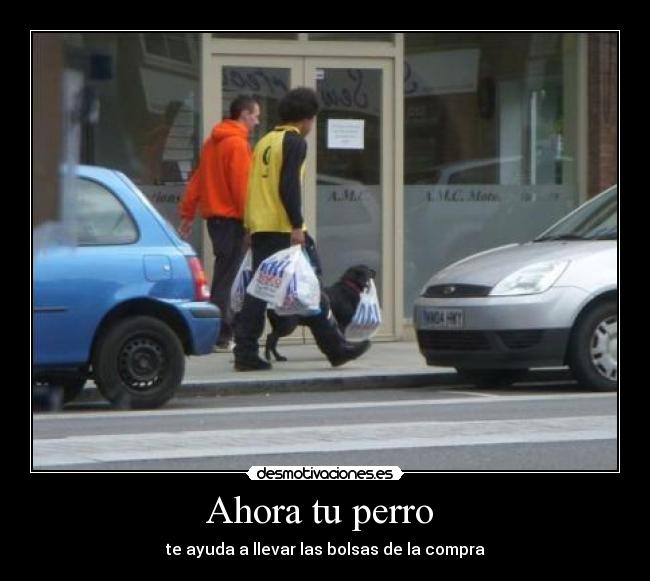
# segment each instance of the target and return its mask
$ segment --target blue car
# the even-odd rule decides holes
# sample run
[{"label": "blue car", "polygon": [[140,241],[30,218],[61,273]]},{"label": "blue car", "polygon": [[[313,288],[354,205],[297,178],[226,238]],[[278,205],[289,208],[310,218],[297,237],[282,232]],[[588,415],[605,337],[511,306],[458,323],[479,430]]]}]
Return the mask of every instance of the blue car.
[{"label": "blue car", "polygon": [[34,381],[63,387],[63,401],[70,401],[80,393],[87,379],[92,378],[103,396],[118,408],[155,408],[169,401],[182,381],[186,356],[211,353],[221,326],[221,312],[210,302],[205,274],[193,248],[182,240],[133,183],[122,173],[104,168],[79,166],[74,180],[76,244],[50,246],[38,252],[34,259],[33,328],[34,347],[33,360]]}]

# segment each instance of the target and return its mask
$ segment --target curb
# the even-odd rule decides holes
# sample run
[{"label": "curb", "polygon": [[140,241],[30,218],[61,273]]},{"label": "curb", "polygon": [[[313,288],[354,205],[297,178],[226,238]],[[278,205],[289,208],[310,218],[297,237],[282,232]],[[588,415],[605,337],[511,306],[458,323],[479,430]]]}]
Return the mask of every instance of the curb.
[{"label": "curb", "polygon": [[[198,380],[183,382],[174,398],[209,397],[235,395],[257,394],[271,392],[326,392],[367,389],[391,389],[428,387],[433,388],[447,388],[451,386],[466,385],[455,372],[443,371],[433,371],[421,373],[362,375],[328,377],[314,377],[282,378],[248,379],[228,381]],[[554,369],[536,370],[527,381],[574,381],[568,370]],[[73,403],[105,401],[94,384],[85,388],[81,395]]]},{"label": "curb", "polygon": [[441,379],[446,379],[445,383],[455,383],[456,375],[452,373],[446,374],[437,373],[421,374],[393,375],[359,376],[324,378],[272,379],[261,381],[204,382],[190,382],[183,384],[176,396],[194,395],[198,396],[213,395],[256,394],[269,391],[280,392],[336,391],[362,389],[391,388],[423,387],[430,386],[435,383],[442,383]]},{"label": "curb", "polygon": [[[183,383],[174,397],[199,397],[244,394],[258,394],[270,391],[281,392],[338,391],[361,389],[430,387],[436,385],[445,386],[457,383],[456,373],[425,373],[398,375],[381,375],[322,378],[317,377],[288,379],[266,379],[261,381],[251,380],[219,381],[192,381]],[[75,402],[86,402],[103,401],[103,398],[95,386],[86,388]]]}]

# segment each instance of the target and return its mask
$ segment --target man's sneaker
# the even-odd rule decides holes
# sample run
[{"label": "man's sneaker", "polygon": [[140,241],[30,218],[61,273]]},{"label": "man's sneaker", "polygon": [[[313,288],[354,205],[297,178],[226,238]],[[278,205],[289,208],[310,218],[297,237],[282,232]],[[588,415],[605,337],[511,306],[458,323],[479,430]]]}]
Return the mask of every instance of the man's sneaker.
[{"label": "man's sneaker", "polygon": [[360,343],[346,343],[341,352],[335,356],[328,358],[333,367],[337,367],[347,362],[355,359],[359,357],[369,349],[371,345],[370,341],[365,341]]},{"label": "man's sneaker", "polygon": [[215,344],[213,348],[213,353],[228,353],[233,351],[234,345],[234,341],[230,340],[225,341],[221,341]]},{"label": "man's sneaker", "polygon": [[253,357],[241,358],[235,358],[234,367],[236,371],[259,371],[268,370],[272,368],[270,363],[262,359],[258,355]]}]

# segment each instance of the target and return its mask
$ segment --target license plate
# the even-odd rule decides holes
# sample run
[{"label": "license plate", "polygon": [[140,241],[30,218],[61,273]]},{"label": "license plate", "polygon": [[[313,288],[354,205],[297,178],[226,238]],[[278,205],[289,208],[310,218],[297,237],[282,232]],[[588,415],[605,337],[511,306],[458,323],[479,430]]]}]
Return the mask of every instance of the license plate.
[{"label": "license plate", "polygon": [[424,327],[431,329],[461,329],[464,325],[463,310],[445,309],[429,309],[423,309],[421,313],[421,322]]}]

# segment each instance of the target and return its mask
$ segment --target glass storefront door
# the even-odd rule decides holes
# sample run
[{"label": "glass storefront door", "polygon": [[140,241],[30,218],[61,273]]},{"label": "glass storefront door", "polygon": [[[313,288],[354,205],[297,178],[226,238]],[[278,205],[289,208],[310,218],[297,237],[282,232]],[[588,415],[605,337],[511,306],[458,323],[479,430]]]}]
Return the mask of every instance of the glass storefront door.
[{"label": "glass storefront door", "polygon": [[[303,76],[302,59],[275,57],[229,57],[221,56],[213,58],[217,69],[217,82],[213,84],[214,92],[206,96],[212,102],[203,109],[207,113],[204,128],[205,135],[216,122],[228,117],[230,105],[237,96],[243,94],[250,95],[256,98],[260,104],[260,124],[251,135],[252,147],[261,137],[278,123],[278,103],[291,88],[301,84]],[[221,105],[219,107],[209,106],[213,103]]]},{"label": "glass storefront door", "polygon": [[317,121],[315,135],[311,137],[310,149],[315,152],[315,173],[312,177],[311,203],[315,212],[313,219],[319,251],[323,265],[325,283],[329,285],[337,281],[348,267],[363,264],[376,271],[376,284],[384,317],[382,334],[392,335],[392,305],[394,294],[393,233],[392,215],[384,210],[392,206],[392,188],[386,186],[392,182],[392,142],[390,135],[393,125],[387,117],[390,113],[390,63],[366,59],[311,59],[306,62],[306,77],[319,93],[321,108]]},{"label": "glass storefront door", "polygon": [[[393,124],[390,107],[392,72],[390,61],[379,59],[327,59],[303,57],[213,56],[218,81],[204,90],[204,135],[218,121],[227,116],[230,104],[238,94],[254,95],[261,104],[260,126],[251,137],[252,145],[278,122],[278,102],[290,88],[311,85],[319,94],[322,108],[315,129],[308,138],[307,176],[303,194],[303,213],[310,232],[315,236],[323,266],[325,284],[330,285],[340,278],[346,268],[363,263],[377,271],[376,283],[381,301],[384,321],[381,334],[388,336],[394,334],[394,223],[392,214],[383,211],[392,206],[393,188],[385,187],[393,181],[393,142],[390,137]],[[211,260],[206,254],[205,261],[209,267]]]}]

